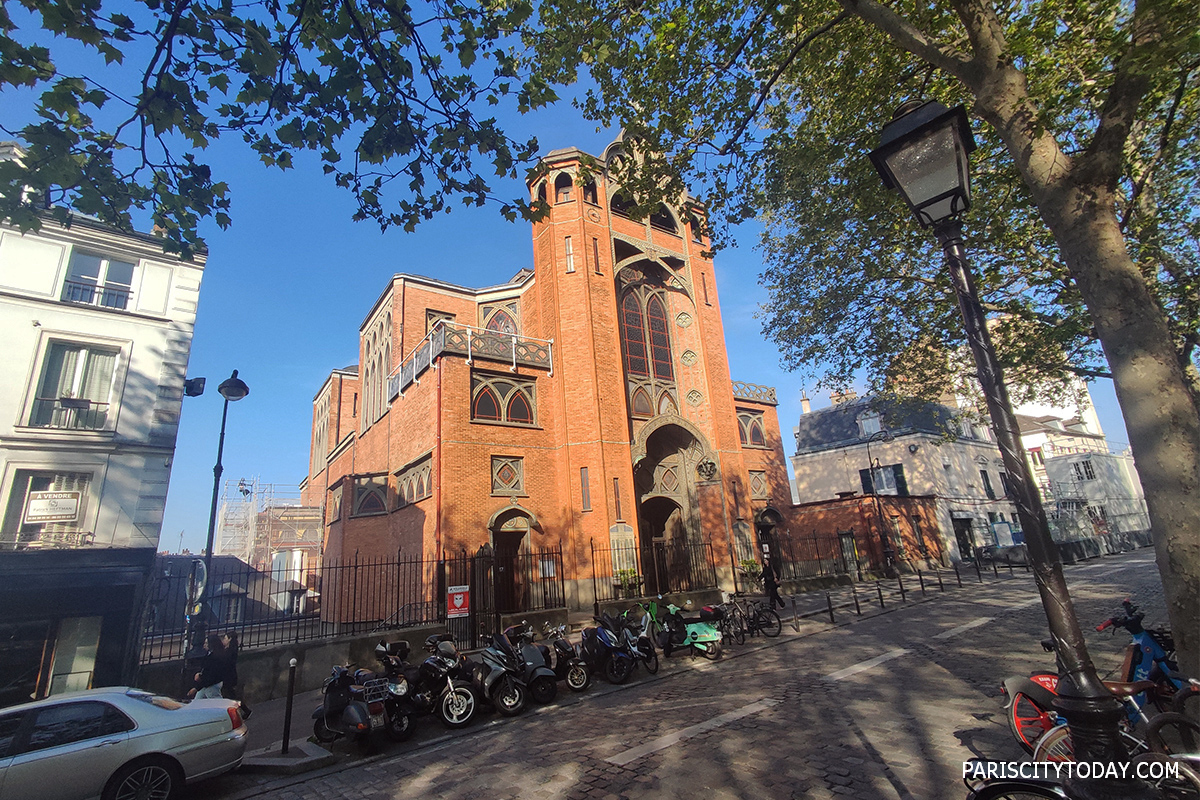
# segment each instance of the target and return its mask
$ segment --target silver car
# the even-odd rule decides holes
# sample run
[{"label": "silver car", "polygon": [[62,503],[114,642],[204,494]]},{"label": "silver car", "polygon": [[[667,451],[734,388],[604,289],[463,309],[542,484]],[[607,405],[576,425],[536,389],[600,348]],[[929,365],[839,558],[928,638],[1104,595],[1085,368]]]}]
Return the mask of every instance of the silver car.
[{"label": "silver car", "polygon": [[128,687],[110,687],[56,696],[0,710],[0,800],[166,800],[182,785],[238,768],[245,753],[247,731],[236,702],[222,699],[196,700],[188,704]]}]

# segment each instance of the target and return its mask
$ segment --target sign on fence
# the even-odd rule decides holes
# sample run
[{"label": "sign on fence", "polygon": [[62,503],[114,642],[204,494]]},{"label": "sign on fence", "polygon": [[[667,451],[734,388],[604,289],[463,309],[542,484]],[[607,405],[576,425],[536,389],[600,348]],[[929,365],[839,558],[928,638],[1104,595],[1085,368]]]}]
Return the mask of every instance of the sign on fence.
[{"label": "sign on fence", "polygon": [[447,618],[457,618],[469,616],[469,586],[450,586],[447,591]]}]

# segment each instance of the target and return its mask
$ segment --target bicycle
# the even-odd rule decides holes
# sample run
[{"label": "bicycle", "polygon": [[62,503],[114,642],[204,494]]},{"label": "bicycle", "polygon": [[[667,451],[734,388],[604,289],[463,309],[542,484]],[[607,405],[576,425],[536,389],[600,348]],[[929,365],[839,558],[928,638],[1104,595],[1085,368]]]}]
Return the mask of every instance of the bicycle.
[{"label": "bicycle", "polygon": [[722,635],[723,644],[732,642],[740,645],[744,644],[746,636],[746,627],[744,621],[744,615],[734,606],[730,604],[722,604],[718,607],[725,613],[718,623],[718,628]]},{"label": "bicycle", "polygon": [[[782,621],[777,612],[773,609],[763,600],[746,600],[744,593],[731,593],[730,598],[731,603],[743,619],[746,632],[751,636],[761,633],[766,637],[773,638],[779,635],[782,630]],[[743,600],[745,607],[739,599]]]}]

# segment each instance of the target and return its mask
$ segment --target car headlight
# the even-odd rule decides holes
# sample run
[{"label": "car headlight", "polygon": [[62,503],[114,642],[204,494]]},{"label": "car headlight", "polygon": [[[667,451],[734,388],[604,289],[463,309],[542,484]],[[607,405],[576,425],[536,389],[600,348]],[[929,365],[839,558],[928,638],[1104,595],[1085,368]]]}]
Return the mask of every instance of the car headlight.
[{"label": "car headlight", "polygon": [[407,694],[409,688],[408,681],[403,677],[397,682],[393,683],[389,683],[388,688],[390,693],[396,696],[403,696]]}]

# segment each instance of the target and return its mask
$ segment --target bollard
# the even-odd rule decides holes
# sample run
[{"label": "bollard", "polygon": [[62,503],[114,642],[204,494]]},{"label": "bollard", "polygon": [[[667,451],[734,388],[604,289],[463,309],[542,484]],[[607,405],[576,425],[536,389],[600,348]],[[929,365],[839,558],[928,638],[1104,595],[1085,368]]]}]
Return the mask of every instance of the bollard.
[{"label": "bollard", "polygon": [[852,594],[855,608],[856,612],[856,615],[861,616],[862,612],[857,594],[856,584],[852,584]]},{"label": "bollard", "polygon": [[282,744],[282,754],[285,755],[289,752],[290,731],[292,716],[295,687],[295,681],[297,665],[297,659],[291,658],[289,664],[289,670],[287,696],[287,700],[285,709],[283,739]]},{"label": "bollard", "polygon": [[880,603],[881,609],[885,608],[883,595],[880,582],[877,580],[875,583],[877,589],[878,597]]},{"label": "bollard", "polygon": [[906,592],[903,584],[901,575],[897,572],[897,578],[899,590],[902,600],[902,602],[907,602],[906,597]]},{"label": "bollard", "polygon": [[979,562],[981,561],[977,553],[974,561],[974,565],[978,580],[982,583],[981,571]]},{"label": "bollard", "polygon": [[793,611],[792,626],[795,632],[799,633],[800,628],[799,621],[799,616],[797,608],[796,599],[796,595],[791,595],[792,613]]},{"label": "bollard", "polygon": [[831,624],[835,624],[834,611],[831,599],[830,593],[826,592],[827,607]]},{"label": "bollard", "polygon": [[944,593],[945,592],[943,581],[940,568],[936,570],[938,580],[939,590]]},{"label": "bollard", "polygon": [[955,562],[954,567],[958,587],[962,589],[962,582],[958,564],[959,563]]},{"label": "bollard", "polygon": [[926,592],[925,583],[921,572],[918,568],[917,572],[917,576],[919,581],[922,596],[926,596]]}]

